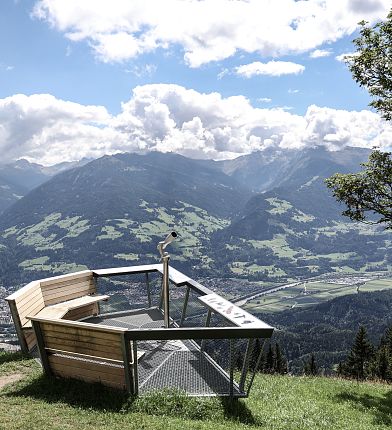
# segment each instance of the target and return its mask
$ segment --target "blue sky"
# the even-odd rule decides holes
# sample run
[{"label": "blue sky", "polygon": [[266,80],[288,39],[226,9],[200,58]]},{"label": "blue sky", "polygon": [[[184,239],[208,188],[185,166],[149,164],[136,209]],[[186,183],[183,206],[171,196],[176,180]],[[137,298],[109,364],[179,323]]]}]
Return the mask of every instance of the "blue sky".
[{"label": "blue sky", "polygon": [[0,146],[3,162],[22,157],[47,164],[106,153],[153,150],[172,151],[199,158],[229,158],[273,145],[289,148],[320,144],[336,147],[352,144],[358,146],[382,145],[391,135],[390,127],[368,109],[369,97],[366,91],[358,87],[344,63],[335,59],[339,55],[353,51],[356,24],[361,18],[373,22],[386,17],[390,1],[372,0],[365,2],[357,0],[312,0],[308,2],[289,0],[204,0],[128,1],[1,0],[0,5]]}]

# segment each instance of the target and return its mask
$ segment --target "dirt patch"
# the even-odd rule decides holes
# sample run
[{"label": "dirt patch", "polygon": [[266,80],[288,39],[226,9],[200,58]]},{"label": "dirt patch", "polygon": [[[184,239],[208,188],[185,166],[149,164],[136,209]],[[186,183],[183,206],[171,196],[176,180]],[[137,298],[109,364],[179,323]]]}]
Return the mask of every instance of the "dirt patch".
[{"label": "dirt patch", "polygon": [[20,373],[13,373],[15,374],[0,376],[0,390],[6,385],[11,383],[14,382],[18,381],[24,377],[24,375]]}]

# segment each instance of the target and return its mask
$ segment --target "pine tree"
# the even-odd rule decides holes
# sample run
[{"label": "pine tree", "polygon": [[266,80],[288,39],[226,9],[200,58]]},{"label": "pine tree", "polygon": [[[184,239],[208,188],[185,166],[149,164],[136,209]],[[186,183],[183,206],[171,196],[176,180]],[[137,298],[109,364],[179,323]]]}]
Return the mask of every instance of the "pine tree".
[{"label": "pine tree", "polygon": [[265,366],[265,369],[266,373],[273,373],[274,371],[274,365],[275,359],[273,350],[271,344],[269,344],[269,348],[267,354]]},{"label": "pine tree", "polygon": [[375,376],[385,381],[390,380],[391,376],[391,359],[386,346],[380,346],[380,347],[376,354],[375,367]]},{"label": "pine tree", "polygon": [[318,373],[318,369],[316,363],[315,357],[313,353],[312,353],[309,361],[304,364],[304,373],[307,375],[316,376]]},{"label": "pine tree", "polygon": [[286,374],[288,370],[287,367],[287,362],[284,356],[281,351],[280,345],[277,343],[275,344],[274,365],[274,371],[279,374]]},{"label": "pine tree", "polygon": [[344,366],[346,376],[356,377],[358,379],[363,380],[367,376],[369,364],[373,356],[373,347],[368,339],[367,334],[365,327],[361,326],[358,331],[353,345]]}]

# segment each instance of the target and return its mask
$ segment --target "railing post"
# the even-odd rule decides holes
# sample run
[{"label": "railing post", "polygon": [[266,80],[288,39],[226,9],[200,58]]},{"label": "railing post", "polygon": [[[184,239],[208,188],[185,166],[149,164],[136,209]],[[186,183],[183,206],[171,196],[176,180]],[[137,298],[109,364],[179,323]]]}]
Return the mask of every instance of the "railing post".
[{"label": "railing post", "polygon": [[151,307],[152,304],[151,299],[150,285],[149,280],[149,275],[147,271],[145,275],[146,281],[147,296],[148,302],[148,307]]},{"label": "railing post", "polygon": [[[206,318],[205,327],[209,327],[211,319],[212,311],[211,309],[208,309],[207,317]],[[201,342],[200,350],[203,352],[205,348],[205,339],[202,339]]]},{"label": "railing post", "polygon": [[44,371],[47,375],[51,375],[52,373],[49,362],[47,353],[45,347],[43,335],[41,330],[40,323],[37,321],[32,321],[32,325],[36,338],[37,342],[37,346],[40,358]]},{"label": "railing post", "polygon": [[164,322],[164,326],[165,328],[169,328],[170,321],[169,294],[169,262],[170,256],[165,254],[162,258],[163,266],[163,292]]},{"label": "railing post", "polygon": [[183,308],[180,322],[179,326],[182,327],[186,316],[187,307],[189,299],[190,289],[190,288],[188,285],[187,287],[184,300],[184,304]]},{"label": "railing post", "polygon": [[243,365],[240,380],[239,387],[241,392],[243,392],[248,371],[250,359],[251,356],[253,351],[255,340],[253,339],[249,339],[247,343],[246,351],[245,353]]},{"label": "railing post", "polygon": [[132,358],[131,356],[130,343],[128,339],[127,338],[125,333],[123,333],[121,337],[122,349],[124,365],[125,380],[128,394],[134,394],[134,384],[132,371],[130,363]]},{"label": "railing post", "polygon": [[260,343],[260,351],[255,364],[251,378],[247,388],[247,394],[248,396],[253,383],[257,370],[260,364],[261,359],[263,351],[265,340],[263,339]]},{"label": "railing post", "polygon": [[230,375],[230,385],[229,390],[230,400],[234,400],[234,340],[230,339],[229,343],[230,347],[229,357]]}]

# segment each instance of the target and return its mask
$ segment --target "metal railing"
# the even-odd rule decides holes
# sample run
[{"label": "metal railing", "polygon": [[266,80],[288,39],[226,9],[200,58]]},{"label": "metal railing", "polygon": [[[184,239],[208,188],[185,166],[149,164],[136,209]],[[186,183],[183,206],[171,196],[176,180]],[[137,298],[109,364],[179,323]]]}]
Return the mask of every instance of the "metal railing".
[{"label": "metal railing", "polygon": [[[243,311],[239,312],[237,307],[201,284],[171,267],[169,271],[171,306],[169,328],[150,325],[131,328],[125,332],[125,341],[131,345],[132,364],[130,368],[129,389],[134,395],[149,389],[162,388],[162,380],[168,380],[172,387],[182,388],[184,379],[190,380],[188,387],[188,394],[203,395],[212,395],[201,391],[189,392],[193,384],[200,387],[200,381],[192,381],[193,377],[203,379],[203,371],[220,379],[220,383],[213,387],[218,395],[234,397],[246,397],[249,393],[262,356],[262,345],[265,339],[271,337],[273,328]],[[135,266],[112,269],[94,270],[93,275],[97,281],[98,291],[102,279],[117,280],[115,291],[118,296],[122,288],[126,290],[129,299],[136,300],[141,307],[135,312],[134,302],[129,301],[129,309],[117,311],[101,309],[102,324],[109,320],[114,324],[118,319],[119,325],[124,322],[124,318],[155,307],[161,314],[163,322],[164,314],[162,264],[144,266]],[[152,365],[150,374],[143,368],[147,355],[153,363],[153,351],[163,360],[156,367]],[[196,361],[199,367],[198,375],[183,375],[194,368]],[[181,342],[185,347],[176,351],[170,350],[176,342]],[[238,318],[244,316],[246,324],[237,322],[233,316],[238,314]],[[106,283],[104,292],[110,295],[112,289]],[[138,363],[137,357],[142,353],[146,356]],[[202,297],[211,299],[211,304],[202,301]],[[160,348],[154,347],[154,342],[160,342]],[[158,374],[161,379],[157,385]],[[174,362],[170,370],[170,361]]]}]

